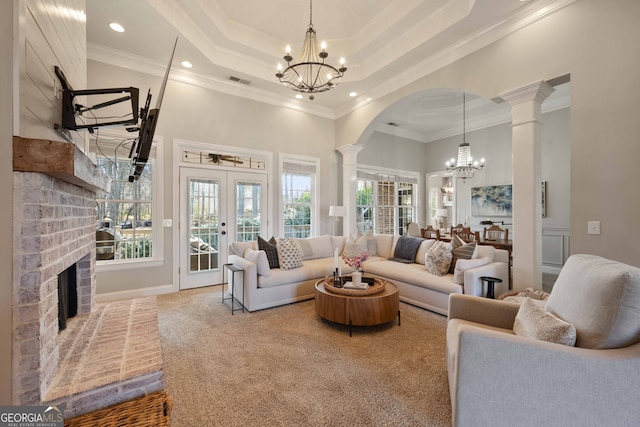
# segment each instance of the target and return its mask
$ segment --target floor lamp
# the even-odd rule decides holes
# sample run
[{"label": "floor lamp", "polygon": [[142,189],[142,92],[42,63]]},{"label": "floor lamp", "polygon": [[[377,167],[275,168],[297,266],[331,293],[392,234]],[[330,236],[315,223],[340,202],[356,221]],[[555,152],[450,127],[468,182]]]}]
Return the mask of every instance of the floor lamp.
[{"label": "floor lamp", "polygon": [[333,234],[335,237],[336,233],[336,226],[339,219],[337,218],[345,216],[344,215],[344,207],[342,206],[330,206],[329,212],[329,216],[334,218],[333,219]]}]

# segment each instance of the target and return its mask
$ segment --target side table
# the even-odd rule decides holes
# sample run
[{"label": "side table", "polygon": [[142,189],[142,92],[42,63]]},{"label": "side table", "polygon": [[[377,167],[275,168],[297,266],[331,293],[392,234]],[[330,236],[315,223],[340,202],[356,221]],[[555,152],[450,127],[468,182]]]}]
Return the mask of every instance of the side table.
[{"label": "side table", "polygon": [[[223,264],[222,279],[222,301],[223,305],[226,300],[231,300],[231,306],[232,316],[235,311],[245,311],[244,300],[244,269],[235,265],[231,263]],[[234,290],[236,282],[236,273],[242,272],[242,302],[238,301],[234,294]],[[232,276],[230,297],[225,298],[225,287],[224,285],[228,282],[225,282],[224,277],[225,267],[228,271],[227,276],[227,281],[229,278],[229,271]],[[235,308],[234,303],[237,303],[241,308]]]},{"label": "side table", "polygon": [[479,279],[487,283],[487,292],[486,297],[491,299],[495,299],[494,291],[495,285],[495,283],[501,283],[503,279],[486,276],[483,276]]}]

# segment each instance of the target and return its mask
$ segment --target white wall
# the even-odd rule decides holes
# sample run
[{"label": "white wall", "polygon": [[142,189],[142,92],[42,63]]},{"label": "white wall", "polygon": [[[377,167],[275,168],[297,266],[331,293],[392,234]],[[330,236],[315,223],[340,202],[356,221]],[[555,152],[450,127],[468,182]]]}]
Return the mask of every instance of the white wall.
[{"label": "white wall", "polygon": [[[638,247],[640,240],[640,199],[636,183],[628,177],[634,176],[640,152],[637,136],[640,132],[640,105],[637,101],[640,85],[637,72],[640,67],[640,50],[625,48],[631,40],[638,40],[640,33],[637,18],[640,14],[640,3],[636,0],[619,0],[613,8],[606,2],[595,0],[581,0],[490,45],[428,75],[336,121],[336,144],[357,143],[370,122],[385,108],[400,99],[420,91],[438,88],[455,88],[470,91],[489,99],[534,82],[548,80],[569,74],[571,79],[570,221],[571,253],[591,253],[639,266]],[[588,220],[601,220],[602,235],[587,235]]]},{"label": "white wall", "polygon": [[[272,152],[275,169],[279,153],[296,154],[320,158],[320,205],[321,234],[330,234],[333,230],[328,215],[329,206],[337,204],[339,200],[335,190],[338,185],[339,154],[334,151],[334,121],[287,109],[228,95],[179,82],[170,79],[165,92],[156,134],[162,136],[164,141],[164,195],[163,218],[172,220],[175,228],[178,224],[178,218],[172,218],[173,206],[179,201],[173,199],[173,189],[177,183],[173,176],[173,139],[184,140]],[[98,294],[128,291],[166,285],[178,285],[172,283],[173,253],[178,247],[178,242],[173,240],[173,229],[165,228],[164,241],[164,262],[161,267],[120,271],[98,271]],[[88,78],[90,87],[107,87],[130,86],[138,87],[144,95],[150,86],[153,95],[158,94],[161,78],[93,61],[88,61]],[[278,171],[274,169],[273,180],[268,186],[275,204],[278,200],[279,182]],[[272,230],[277,233],[281,210],[276,206],[270,206]]]}]

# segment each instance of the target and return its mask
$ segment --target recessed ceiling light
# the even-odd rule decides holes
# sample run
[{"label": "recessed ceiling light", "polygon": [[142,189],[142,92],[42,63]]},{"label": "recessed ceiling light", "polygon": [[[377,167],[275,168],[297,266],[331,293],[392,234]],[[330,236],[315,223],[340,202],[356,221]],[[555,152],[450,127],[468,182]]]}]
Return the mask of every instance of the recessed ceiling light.
[{"label": "recessed ceiling light", "polygon": [[302,99],[304,97],[300,94],[298,94],[294,96],[296,97],[294,98],[298,99]]},{"label": "recessed ceiling light", "polygon": [[353,91],[354,92],[350,92],[349,95],[351,97],[355,97],[357,96],[357,92]]},{"label": "recessed ceiling light", "polygon": [[115,22],[111,22],[113,23],[109,23],[109,27],[113,30],[120,33],[125,31],[125,30],[123,26]]},{"label": "recessed ceiling light", "polygon": [[186,60],[185,60],[181,62],[181,65],[186,68],[192,68],[192,63]]}]

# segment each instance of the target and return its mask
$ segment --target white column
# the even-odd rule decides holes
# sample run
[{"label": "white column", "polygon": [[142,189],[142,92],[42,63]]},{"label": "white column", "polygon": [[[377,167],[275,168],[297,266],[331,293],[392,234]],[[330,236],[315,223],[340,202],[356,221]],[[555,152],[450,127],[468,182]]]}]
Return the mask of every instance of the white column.
[{"label": "white column", "polygon": [[513,289],[517,291],[530,287],[541,289],[542,285],[542,220],[541,197],[541,103],[555,90],[547,82],[537,82],[499,95],[512,105],[512,153],[513,187]]},{"label": "white column", "polygon": [[343,155],[343,200],[342,205],[344,206],[343,229],[343,235],[356,234],[356,202],[357,158],[357,154],[362,150],[363,146],[351,145],[345,145],[336,149]]}]

